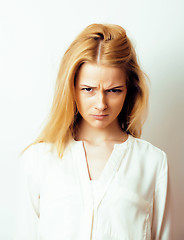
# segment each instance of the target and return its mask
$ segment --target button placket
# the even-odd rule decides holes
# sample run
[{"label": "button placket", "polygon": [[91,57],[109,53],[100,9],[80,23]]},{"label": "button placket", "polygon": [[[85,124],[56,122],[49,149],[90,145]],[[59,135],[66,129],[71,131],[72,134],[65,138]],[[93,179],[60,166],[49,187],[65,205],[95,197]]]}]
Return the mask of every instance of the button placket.
[{"label": "button placket", "polygon": [[97,227],[97,206],[94,205],[93,212],[93,220],[92,233],[93,233],[92,236],[92,240],[96,240],[96,236],[97,232],[96,233]]},{"label": "button placket", "polygon": [[81,186],[81,191],[83,198],[84,212],[83,219],[81,224],[80,235],[80,239],[83,240],[91,240],[92,230],[93,219],[94,213],[94,209],[92,193],[90,187],[90,182],[88,174],[86,170],[85,159],[84,150],[83,152],[82,142],[79,142],[76,144],[76,148],[75,148],[78,153],[78,155],[74,155],[75,152],[73,152],[74,159],[76,159],[78,163],[77,165],[78,167]]},{"label": "button placket", "polygon": [[92,204],[88,202],[88,204],[85,204],[85,211],[83,216],[83,220],[81,224],[80,235],[80,239],[83,240],[91,240],[91,236],[93,221],[94,209]]},{"label": "button placket", "polygon": [[75,151],[73,151],[73,158],[77,160],[77,167],[79,172],[80,184],[84,207],[84,215],[81,228],[81,235],[80,240],[96,240],[97,217],[97,211],[99,206],[107,191],[109,186],[113,179],[122,161],[127,150],[127,143],[123,145],[123,146],[119,144],[115,144],[113,151],[103,172],[98,182],[98,190],[93,203],[93,198],[91,189],[89,176],[86,164],[86,158],[83,146],[83,141],[78,141],[80,142],[76,142],[74,147]]}]

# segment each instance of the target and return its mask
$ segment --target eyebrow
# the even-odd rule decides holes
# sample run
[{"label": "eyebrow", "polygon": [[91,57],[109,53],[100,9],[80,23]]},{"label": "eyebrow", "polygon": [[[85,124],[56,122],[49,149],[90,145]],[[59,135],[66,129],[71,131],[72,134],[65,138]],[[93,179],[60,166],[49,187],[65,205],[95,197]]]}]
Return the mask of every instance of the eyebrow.
[{"label": "eyebrow", "polygon": [[[106,90],[118,88],[123,88],[124,86],[125,85],[120,85],[118,86],[110,87],[107,89]],[[80,87],[92,88],[96,88],[98,87],[87,85],[81,84]]]},{"label": "eyebrow", "polygon": [[116,86],[108,88],[107,91],[109,89],[122,88],[125,86],[123,85],[118,85],[120,86]]}]

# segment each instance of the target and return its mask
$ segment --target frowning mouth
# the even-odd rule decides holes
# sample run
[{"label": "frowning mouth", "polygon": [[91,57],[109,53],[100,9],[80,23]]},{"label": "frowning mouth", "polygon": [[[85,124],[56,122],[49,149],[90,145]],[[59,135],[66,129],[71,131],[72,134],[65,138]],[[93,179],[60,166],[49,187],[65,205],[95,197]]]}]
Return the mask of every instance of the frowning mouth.
[{"label": "frowning mouth", "polygon": [[93,118],[97,120],[102,120],[108,116],[109,115],[92,115]]}]

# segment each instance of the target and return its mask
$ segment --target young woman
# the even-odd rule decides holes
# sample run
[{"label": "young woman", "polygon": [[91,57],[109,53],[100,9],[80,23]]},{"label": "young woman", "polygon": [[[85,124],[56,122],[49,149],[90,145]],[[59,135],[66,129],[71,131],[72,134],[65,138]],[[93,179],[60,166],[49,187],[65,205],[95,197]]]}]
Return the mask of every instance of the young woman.
[{"label": "young woman", "polygon": [[148,102],[148,90],[145,76],[137,62],[135,51],[124,29],[116,25],[93,24],[87,27],[73,42],[65,53],[61,63],[57,80],[53,104],[47,124],[38,138],[23,154],[21,161],[21,176],[18,215],[15,239],[20,240],[148,240],[169,240],[169,218],[166,218],[166,210],[168,169],[166,154],[161,150],[146,141],[140,139],[142,127],[146,117]]}]

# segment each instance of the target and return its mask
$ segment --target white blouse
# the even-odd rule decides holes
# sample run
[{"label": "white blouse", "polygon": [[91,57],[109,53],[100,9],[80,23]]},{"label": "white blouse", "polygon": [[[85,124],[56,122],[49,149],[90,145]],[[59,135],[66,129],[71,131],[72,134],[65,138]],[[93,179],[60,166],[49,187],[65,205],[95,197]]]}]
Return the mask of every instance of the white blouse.
[{"label": "white blouse", "polygon": [[166,154],[162,151],[146,141],[129,136],[125,143],[115,144],[112,153],[105,166],[100,177],[97,181],[90,181],[85,157],[85,153],[82,141],[78,141],[72,140],[65,150],[63,158],[59,158],[55,149],[52,144],[45,143],[41,143],[31,146],[23,155],[21,159],[20,180],[19,187],[17,213],[15,240],[152,240],[170,240],[170,219],[165,217],[166,212],[165,209],[167,197],[168,168]]}]

